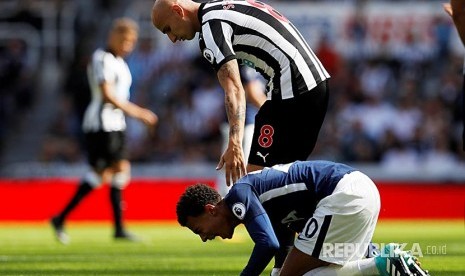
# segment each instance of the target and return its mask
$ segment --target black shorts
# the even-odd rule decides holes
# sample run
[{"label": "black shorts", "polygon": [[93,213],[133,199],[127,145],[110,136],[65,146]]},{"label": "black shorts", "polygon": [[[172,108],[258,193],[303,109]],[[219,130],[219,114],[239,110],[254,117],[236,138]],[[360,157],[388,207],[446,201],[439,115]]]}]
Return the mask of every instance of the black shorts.
[{"label": "black shorts", "polygon": [[88,155],[88,161],[91,166],[98,171],[100,171],[111,166],[116,162],[121,160],[126,159],[125,137],[125,133],[122,131],[117,131],[113,132],[91,132],[85,134],[87,151]]},{"label": "black shorts", "polygon": [[265,166],[288,163],[299,160],[306,160],[313,150],[327,110],[329,98],[329,88],[326,80],[310,91],[302,94],[294,98],[283,100],[267,100],[260,109],[255,118],[255,126],[251,149],[248,161],[249,164]]}]

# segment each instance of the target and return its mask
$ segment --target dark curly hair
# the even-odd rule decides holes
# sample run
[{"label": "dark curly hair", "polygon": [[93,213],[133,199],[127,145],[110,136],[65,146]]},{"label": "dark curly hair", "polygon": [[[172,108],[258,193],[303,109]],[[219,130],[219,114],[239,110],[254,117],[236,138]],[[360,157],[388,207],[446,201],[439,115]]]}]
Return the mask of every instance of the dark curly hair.
[{"label": "dark curly hair", "polygon": [[177,217],[179,222],[181,226],[186,226],[188,216],[195,217],[201,215],[204,211],[204,206],[208,204],[216,205],[221,199],[220,195],[215,189],[205,184],[199,183],[188,187],[185,191],[181,196],[177,204],[176,209]]}]

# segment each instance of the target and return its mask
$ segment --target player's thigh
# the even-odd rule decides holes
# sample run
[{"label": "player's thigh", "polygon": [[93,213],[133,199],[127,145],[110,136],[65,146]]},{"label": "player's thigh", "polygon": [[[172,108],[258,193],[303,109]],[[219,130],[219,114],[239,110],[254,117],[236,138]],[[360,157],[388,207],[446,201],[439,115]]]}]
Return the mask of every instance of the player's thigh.
[{"label": "player's thigh", "polygon": [[343,265],[349,261],[361,259],[365,256],[366,249],[371,241],[375,229],[380,207],[379,200],[379,195],[374,185],[368,177],[359,172],[354,172],[345,176],[338,184],[332,194],[326,197],[319,202],[312,218],[309,219],[302,231],[298,236],[295,243],[295,247],[301,251],[309,255],[332,264]]},{"label": "player's thigh", "polygon": [[311,91],[303,94],[295,98],[275,101],[269,100],[264,103],[255,117],[255,125],[249,159],[249,164],[264,166],[268,166],[292,162],[298,160],[306,160],[313,150],[317,140],[319,132],[322,126],[327,109],[329,93],[327,88],[326,81]]},{"label": "player's thigh", "polygon": [[302,275],[318,267],[330,265],[327,262],[320,260],[305,253],[294,247],[293,247],[287,256],[283,265],[281,269],[280,276],[287,276]]},{"label": "player's thigh", "polygon": [[103,176],[104,173],[109,164],[106,159],[107,151],[106,147],[107,145],[107,134],[104,132],[91,132],[85,134],[87,157],[88,162],[95,171]]},{"label": "player's thigh", "polygon": [[96,171],[100,172],[109,168],[113,168],[114,164],[126,158],[125,133],[120,131],[116,132],[104,132],[86,133],[86,142],[88,157],[88,162]]},{"label": "player's thigh", "polygon": [[295,105],[281,104],[273,104],[268,100],[262,107],[257,115],[255,123],[254,132],[251,144],[250,154],[248,160],[249,164],[265,167],[280,164],[289,163],[298,160],[306,160],[310,153],[313,149],[319,132],[319,128],[309,127],[309,123],[304,118],[310,118],[305,111],[296,111]]},{"label": "player's thigh", "polygon": [[125,159],[121,159],[116,161],[112,164],[111,168],[114,174],[115,173],[121,172],[130,173],[131,167],[129,160]]},{"label": "player's thigh", "polygon": [[294,144],[299,147],[294,147],[295,152],[292,153],[296,155],[303,154],[296,160],[305,160],[311,153],[316,145],[317,139],[325,118],[329,101],[329,90],[327,81],[324,81],[312,90],[298,96],[295,101],[292,101],[288,103],[284,102],[287,117],[284,117],[285,122],[283,122],[284,131],[290,135],[285,136],[290,140],[286,140],[286,144]]},{"label": "player's thigh", "polygon": [[[297,141],[292,139],[296,136],[295,130],[287,126],[287,124],[295,124],[289,120],[288,112],[295,112],[290,109],[288,111],[283,104],[279,102],[266,101],[262,106],[257,115],[255,120],[255,124],[250,153],[248,160],[248,164],[264,167],[268,167],[277,164],[288,163],[297,160],[305,160],[307,155],[303,154],[298,149]],[[292,129],[292,133],[288,131]]]}]

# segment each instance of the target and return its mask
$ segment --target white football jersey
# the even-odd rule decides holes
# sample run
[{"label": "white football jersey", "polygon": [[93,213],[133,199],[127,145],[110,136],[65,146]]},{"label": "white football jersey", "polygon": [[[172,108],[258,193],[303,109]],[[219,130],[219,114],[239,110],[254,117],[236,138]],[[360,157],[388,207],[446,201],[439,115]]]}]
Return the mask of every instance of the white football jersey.
[{"label": "white football jersey", "polygon": [[91,101],[88,106],[84,116],[82,128],[84,132],[92,132],[103,131],[107,132],[114,131],[122,131],[126,129],[125,117],[123,111],[110,103],[105,103],[103,99],[103,94],[99,85],[105,82],[112,84],[114,96],[120,101],[129,101],[129,93],[132,80],[131,74],[127,65],[123,58],[118,57],[107,51],[98,48],[93,54],[92,59],[87,69],[89,83],[91,90]]}]

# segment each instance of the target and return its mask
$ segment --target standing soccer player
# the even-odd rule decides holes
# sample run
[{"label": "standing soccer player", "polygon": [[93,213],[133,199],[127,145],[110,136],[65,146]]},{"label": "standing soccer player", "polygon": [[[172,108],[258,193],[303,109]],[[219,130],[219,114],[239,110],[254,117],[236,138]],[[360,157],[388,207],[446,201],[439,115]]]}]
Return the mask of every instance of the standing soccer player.
[{"label": "standing soccer player", "polygon": [[[254,0],[240,1],[215,1],[201,4],[188,0],[155,0],[152,11],[152,21],[154,26],[169,37],[172,42],[192,39],[199,31],[199,45],[203,56],[216,70],[218,79],[225,93],[225,105],[229,123],[229,145],[220,158],[217,169],[225,168],[226,181],[228,186],[245,174],[246,170],[250,172],[271,165],[307,159],[314,147],[326,113],[329,95],[327,81],[329,75],[297,29],[281,14],[268,5]],[[251,67],[263,75],[267,82],[267,100],[260,109],[256,117],[254,135],[246,169],[242,145],[245,111],[245,96],[239,73],[239,64]]]},{"label": "standing soccer player", "polygon": [[56,236],[59,241],[66,244],[70,240],[64,230],[65,219],[72,210],[93,190],[105,182],[109,182],[111,186],[110,191],[110,198],[114,220],[114,238],[132,240],[136,238],[124,229],[122,219],[122,191],[130,181],[130,162],[126,159],[125,142],[125,133],[126,127],[125,114],[138,119],[151,128],[157,123],[158,117],[150,110],[137,106],[129,101],[129,91],[132,79],[128,66],[123,58],[132,52],[136,44],[138,36],[138,24],[132,20],[127,18],[119,18],[114,21],[108,37],[106,49],[98,49],[94,52],[91,62],[88,66],[88,76],[92,94],[92,98],[85,113],[82,128],[85,134],[88,154],[88,159],[91,169],[84,175],[76,192],[62,211],[51,219],[51,223],[55,231]]},{"label": "standing soccer player", "polygon": [[[417,258],[402,250],[398,244],[388,244],[382,249],[381,254],[373,258],[365,258],[367,249],[373,236],[380,209],[380,198],[377,188],[371,179],[361,172],[347,165],[326,161],[298,161],[283,165],[278,165],[255,172],[250,173],[237,181],[223,200],[216,190],[204,184],[198,184],[188,187],[179,200],[177,206],[177,216],[180,224],[189,228],[205,242],[218,236],[224,239],[232,238],[236,227],[243,223],[254,243],[254,246],[248,262],[240,275],[260,275],[274,256],[275,263],[271,276],[320,275],[395,275],[402,276],[410,275],[425,276],[429,274],[417,264]],[[296,232],[298,236],[293,247]]]}]

